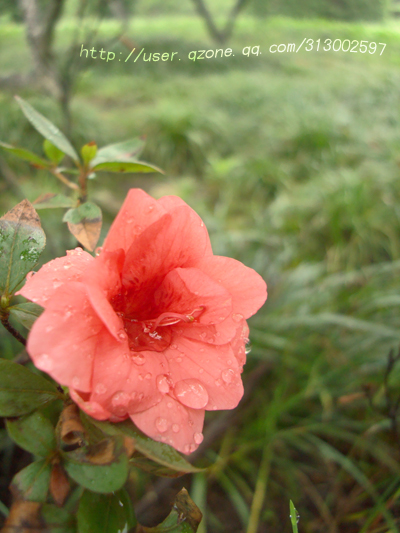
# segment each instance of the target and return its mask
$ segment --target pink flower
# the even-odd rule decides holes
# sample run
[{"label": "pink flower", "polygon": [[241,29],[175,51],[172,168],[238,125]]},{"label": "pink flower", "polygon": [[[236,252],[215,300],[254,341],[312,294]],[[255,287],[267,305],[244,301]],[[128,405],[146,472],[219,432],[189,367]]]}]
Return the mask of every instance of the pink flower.
[{"label": "pink flower", "polygon": [[69,387],[71,397],[87,413],[95,419],[117,422],[130,417],[137,427],[153,439],[165,442],[187,454],[193,452],[201,442],[205,410],[230,409],[236,407],[243,394],[241,374],[245,359],[245,346],[248,329],[245,319],[252,315],[263,305],[267,296],[265,283],[256,272],[233,259],[213,255],[207,231],[200,217],[179,197],[167,196],[156,201],[140,189],[131,189],[112,226],[99,255],[94,257],[78,248],[46,264],[34,275],[30,274],[20,294],[44,307],[45,311],[36,321],[29,335],[27,349],[35,365],[52,376],[59,383]]}]

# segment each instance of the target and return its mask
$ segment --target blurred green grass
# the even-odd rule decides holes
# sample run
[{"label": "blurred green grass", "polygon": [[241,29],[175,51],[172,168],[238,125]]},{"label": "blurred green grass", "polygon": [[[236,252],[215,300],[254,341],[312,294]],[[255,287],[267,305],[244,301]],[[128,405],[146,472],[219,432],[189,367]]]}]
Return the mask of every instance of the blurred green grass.
[{"label": "blurred green grass", "polygon": [[[236,57],[192,63],[186,57],[191,50],[222,48],[209,41],[201,21],[191,15],[132,18],[128,34],[138,47],[151,51],[179,51],[180,63],[107,63],[83,58],[72,104],[74,140],[77,144],[95,139],[99,145],[145,134],[148,140],[143,158],[165,169],[166,177],[104,176],[91,183],[90,194],[105,212],[104,236],[129,187],[143,187],[155,196],[178,194],[201,214],[210,232],[214,253],[236,257],[262,274],[269,287],[269,298],[263,309],[250,321],[252,348],[244,376],[264,363],[268,369],[250,394],[251,400],[238,408],[235,420],[206,452],[206,460],[216,462],[206,479],[196,478],[192,485],[206,516],[202,531],[221,532],[291,531],[287,502],[292,499],[301,516],[298,529],[305,532],[398,532],[400,471],[397,435],[390,425],[384,381],[388,352],[400,344],[400,184],[399,180],[400,148],[400,24],[367,25],[308,20],[240,18],[231,44]],[[0,206],[2,213],[24,197],[33,200],[41,193],[61,191],[54,179],[2,154],[17,179],[17,188],[1,182]],[[388,43],[382,55],[334,52],[265,53],[271,44],[301,42],[304,37],[376,41]],[[41,152],[41,140],[25,120],[8,92],[0,92],[0,139]],[[21,27],[5,21],[0,28],[0,69],[3,73],[26,72],[31,61]],[[75,245],[61,222],[61,210],[40,213],[49,242],[42,263]],[[119,27],[114,21],[103,21],[95,41],[81,43],[127,55],[129,51],[114,39]],[[63,121],[55,102],[28,87],[18,92],[57,124]],[[76,23],[66,16],[57,29],[57,54],[64,53]],[[399,395],[400,371],[396,366],[388,382],[394,403]],[[11,357],[17,346],[1,331],[2,356]],[[242,47],[260,45],[263,55],[247,58],[241,55]],[[139,497],[150,487],[148,478],[142,476],[137,491]],[[209,412],[208,423],[221,415]]]}]

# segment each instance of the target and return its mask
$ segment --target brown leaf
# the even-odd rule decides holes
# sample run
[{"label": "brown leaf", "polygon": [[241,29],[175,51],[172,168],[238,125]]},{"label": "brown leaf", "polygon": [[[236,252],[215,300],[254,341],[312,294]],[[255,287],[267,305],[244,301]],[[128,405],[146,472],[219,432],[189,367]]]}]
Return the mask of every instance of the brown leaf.
[{"label": "brown leaf", "polygon": [[123,440],[123,445],[126,451],[128,458],[132,456],[135,450],[135,439],[128,437],[125,436]]},{"label": "brown leaf", "polygon": [[44,524],[40,517],[40,512],[41,504],[37,502],[18,500],[13,503],[11,507],[10,512],[0,533],[45,533],[46,529]]},{"label": "brown leaf", "polygon": [[64,470],[61,464],[57,462],[53,465],[51,473],[50,482],[50,492],[57,506],[62,507],[70,489],[70,485],[68,479]]},{"label": "brown leaf", "polygon": [[70,446],[76,445],[78,447],[82,446],[88,441],[88,436],[79,416],[79,410],[76,404],[69,404],[62,412],[57,427],[60,437],[64,443]]},{"label": "brown leaf", "polygon": [[85,457],[86,461],[92,464],[99,465],[104,465],[111,464],[115,459],[115,440],[107,438],[89,447]]},{"label": "brown leaf", "polygon": [[6,220],[10,222],[15,222],[19,224],[26,224],[30,226],[35,227],[41,228],[40,218],[31,203],[26,199],[24,199],[12,209],[5,214],[0,220]]},{"label": "brown leaf", "polygon": [[181,522],[184,518],[186,521],[195,532],[202,518],[202,514],[198,507],[194,503],[190,497],[186,489],[182,487],[182,490],[178,494],[175,499],[174,508],[178,511],[180,520]]},{"label": "brown leaf", "polygon": [[84,247],[90,251],[93,251],[99,239],[101,230],[102,223],[102,219],[90,220],[84,220],[77,224],[67,223],[69,230]]}]

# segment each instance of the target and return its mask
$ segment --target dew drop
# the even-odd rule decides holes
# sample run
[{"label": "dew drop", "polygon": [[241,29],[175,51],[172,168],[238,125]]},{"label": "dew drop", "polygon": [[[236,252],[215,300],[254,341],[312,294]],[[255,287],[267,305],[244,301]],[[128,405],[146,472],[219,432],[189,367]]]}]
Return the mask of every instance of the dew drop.
[{"label": "dew drop", "polygon": [[76,377],[73,377],[72,381],[72,385],[74,388],[78,388],[80,384],[80,380],[79,377],[75,376]]},{"label": "dew drop", "polygon": [[221,379],[217,379],[215,382],[216,386],[220,387],[222,385],[222,381]]},{"label": "dew drop", "polygon": [[232,317],[233,321],[238,322],[239,322],[244,319],[243,315],[239,314],[233,314]]},{"label": "dew drop", "polygon": [[45,332],[48,333],[54,329],[54,326],[48,326],[45,328]]},{"label": "dew drop", "polygon": [[129,217],[126,221],[127,224],[131,224],[134,220],[134,219],[132,216],[130,219]]},{"label": "dew drop", "polygon": [[194,442],[199,445],[203,441],[204,437],[202,433],[195,433],[194,436]]},{"label": "dew drop", "polygon": [[173,349],[177,349],[177,345],[175,344],[171,344],[171,348]]},{"label": "dew drop", "polygon": [[189,444],[186,444],[184,447],[184,453],[188,454],[190,453],[190,449],[191,449]]},{"label": "dew drop", "polygon": [[129,403],[131,399],[130,395],[123,391],[119,391],[113,395],[111,400],[111,404],[113,408],[113,413],[118,416],[124,416],[127,412]]},{"label": "dew drop", "polygon": [[204,223],[205,222],[201,221],[200,226],[203,227],[204,227]]},{"label": "dew drop", "polygon": [[33,271],[32,271],[28,273],[26,277],[27,282],[28,281],[34,276],[35,272]]},{"label": "dew drop", "polygon": [[158,417],[155,422],[156,429],[161,433],[163,433],[167,431],[168,427],[168,421],[164,418]]},{"label": "dew drop", "polygon": [[223,371],[222,370],[221,376],[224,382],[228,384],[229,384],[233,381],[235,374],[234,370],[229,368]]},{"label": "dew drop", "polygon": [[202,347],[199,351],[199,352],[204,353],[205,349],[203,348]]},{"label": "dew drop", "polygon": [[125,331],[121,330],[117,335],[120,340],[122,341],[127,339],[127,335]]},{"label": "dew drop", "polygon": [[173,403],[172,402],[168,402],[167,405],[168,408],[172,408],[173,407]]},{"label": "dew drop", "polygon": [[66,270],[71,268],[72,266],[72,264],[70,263],[65,263],[63,266],[64,269]]},{"label": "dew drop", "polygon": [[246,343],[245,350],[245,354],[247,355],[251,352],[252,346],[250,342],[249,341]]},{"label": "dew drop", "polygon": [[151,206],[148,206],[146,211],[149,213],[153,211],[154,209],[154,205],[149,205]]},{"label": "dew drop", "polygon": [[203,368],[200,368],[199,371],[200,374],[203,374],[204,370]]},{"label": "dew drop", "polygon": [[195,379],[186,379],[188,380],[183,380],[176,383],[174,390],[176,396],[181,403],[186,406],[191,408],[198,409],[202,409],[207,405],[208,401],[208,393],[206,389],[201,382]]},{"label": "dew drop", "polygon": [[134,353],[136,354],[132,355],[132,360],[136,365],[140,366],[144,365],[145,361],[145,356],[140,353]]},{"label": "dew drop", "polygon": [[172,429],[174,433],[178,433],[180,430],[180,426],[178,424],[174,424],[172,427]]},{"label": "dew drop", "polygon": [[71,317],[73,313],[70,311],[66,311],[64,315],[64,320],[65,320]]},{"label": "dew drop", "polygon": [[53,367],[53,362],[48,354],[42,354],[36,361],[36,363],[39,368],[44,371],[51,371]]},{"label": "dew drop", "polygon": [[98,383],[95,387],[95,392],[98,394],[102,394],[106,393],[107,389],[105,385],[102,383]]},{"label": "dew drop", "polygon": [[143,392],[142,394],[141,392],[138,397],[138,400],[141,401],[143,400],[144,396]]},{"label": "dew drop", "polygon": [[176,360],[177,363],[181,363],[182,362],[182,358],[181,357],[177,357]]},{"label": "dew drop", "polygon": [[145,376],[145,379],[150,380],[152,376],[152,374],[151,373],[147,373]]},{"label": "dew drop", "polygon": [[97,247],[95,251],[95,255],[98,256],[100,255],[103,249],[103,247]]},{"label": "dew drop", "polygon": [[168,377],[165,375],[159,375],[156,380],[158,389],[161,393],[166,394],[169,392],[170,388],[169,382],[168,381]]}]

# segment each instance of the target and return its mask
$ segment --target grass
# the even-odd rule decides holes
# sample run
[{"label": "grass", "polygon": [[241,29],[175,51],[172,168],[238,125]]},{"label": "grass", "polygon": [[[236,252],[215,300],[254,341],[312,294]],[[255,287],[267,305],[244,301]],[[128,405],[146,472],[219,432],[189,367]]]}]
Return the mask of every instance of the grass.
[{"label": "grass", "polygon": [[[398,24],[367,25],[283,19],[256,20],[247,15],[240,19],[231,44],[236,57],[194,63],[184,59],[191,50],[213,49],[201,22],[188,14],[177,17],[134,18],[130,24],[129,36],[150,51],[179,51],[181,63],[145,64],[85,62],[78,79],[72,106],[75,141],[96,139],[101,144],[146,133],[147,145],[144,158],[166,169],[166,178],[122,176],[117,186],[114,176],[100,177],[90,192],[105,212],[104,235],[129,186],[141,186],[156,196],[178,194],[200,213],[209,229],[215,254],[234,256],[261,273],[270,286],[268,304],[250,321],[252,346],[245,372],[246,380],[259,368],[266,368],[247,400],[236,409],[235,420],[204,454],[198,464],[213,464],[208,473],[184,481],[205,514],[200,532],[289,532],[292,526],[287,503],[293,499],[300,514],[300,532],[359,533],[398,532],[400,475],[397,429],[393,412],[399,393],[400,365],[388,372],[388,353],[400,345],[399,281],[400,261],[399,186],[400,111],[399,86],[400,28]],[[356,39],[388,43],[382,56],[327,52],[271,55],[263,52],[273,43],[301,42],[305,38]],[[25,196],[32,200],[43,192],[61,190],[52,179],[5,155],[4,159],[18,178],[19,194],[3,184],[0,206],[3,212]],[[0,138],[41,152],[41,141],[27,124],[8,93],[0,94]],[[19,25],[4,24],[0,33],[0,43],[11,46],[14,54],[0,53],[1,71],[26,70],[30,58]],[[49,244],[43,261],[60,254],[72,245],[61,221],[60,211],[42,213]],[[63,122],[56,103],[27,88],[19,93],[58,124]],[[127,50],[112,40],[118,27],[112,22],[103,23],[96,41],[105,48],[126,54]],[[62,55],[73,30],[73,21],[66,19],[58,27],[57,48]],[[137,496],[142,498],[152,483],[146,475],[137,476]],[[0,340],[6,358],[17,352],[17,346],[2,333]],[[240,51],[246,46],[261,46],[262,56],[245,58]],[[209,427],[222,414],[208,413]]]}]

